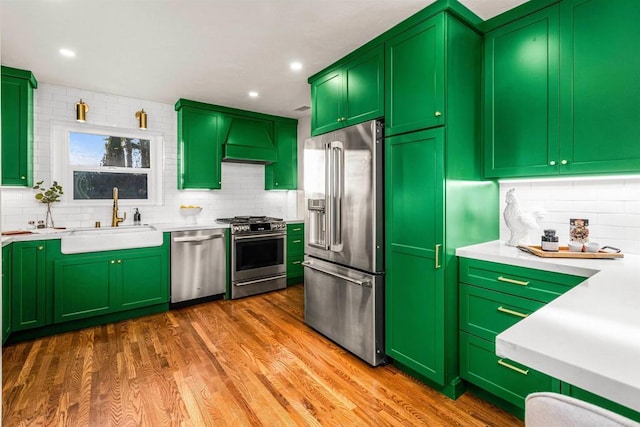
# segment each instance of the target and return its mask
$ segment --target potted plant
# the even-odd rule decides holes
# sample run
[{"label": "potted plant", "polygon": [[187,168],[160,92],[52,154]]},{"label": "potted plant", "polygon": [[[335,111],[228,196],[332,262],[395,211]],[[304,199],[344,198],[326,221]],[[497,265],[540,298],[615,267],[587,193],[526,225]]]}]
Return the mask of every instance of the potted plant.
[{"label": "potted plant", "polygon": [[42,185],[44,181],[40,181],[32,188],[38,192],[35,195],[35,199],[40,202],[47,205],[47,210],[45,222],[45,226],[48,228],[53,228],[54,224],[51,211],[51,205],[56,202],[60,202],[60,197],[64,194],[63,187],[59,185],[57,181],[53,181],[53,184],[48,188],[43,187]]}]

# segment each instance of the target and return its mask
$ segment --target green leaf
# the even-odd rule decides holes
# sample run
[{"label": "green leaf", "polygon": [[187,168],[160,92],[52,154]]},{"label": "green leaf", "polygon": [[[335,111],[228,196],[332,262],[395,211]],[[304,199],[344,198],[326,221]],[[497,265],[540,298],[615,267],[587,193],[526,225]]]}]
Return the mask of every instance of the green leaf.
[{"label": "green leaf", "polygon": [[42,200],[43,198],[43,194],[39,193],[35,195],[35,198],[38,200]]}]

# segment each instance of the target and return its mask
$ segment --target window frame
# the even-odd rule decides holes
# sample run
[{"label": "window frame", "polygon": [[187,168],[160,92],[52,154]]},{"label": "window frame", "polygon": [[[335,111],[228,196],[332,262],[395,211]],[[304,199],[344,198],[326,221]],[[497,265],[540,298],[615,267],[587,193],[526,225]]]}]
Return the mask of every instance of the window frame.
[{"label": "window frame", "polygon": [[70,207],[92,206],[99,207],[112,205],[112,199],[105,199],[77,200],[73,198],[74,184],[73,175],[74,171],[91,171],[120,172],[125,168],[115,167],[92,167],[88,168],[70,164],[70,132],[143,139],[150,141],[150,169],[130,168],[131,173],[146,173],[148,177],[148,199],[119,199],[119,205],[128,207],[139,206],[159,206],[163,204],[164,148],[163,133],[145,130],[82,124],[73,122],[54,122],[51,126],[51,171],[52,181],[56,180],[64,188],[65,194],[61,200],[60,205]]}]

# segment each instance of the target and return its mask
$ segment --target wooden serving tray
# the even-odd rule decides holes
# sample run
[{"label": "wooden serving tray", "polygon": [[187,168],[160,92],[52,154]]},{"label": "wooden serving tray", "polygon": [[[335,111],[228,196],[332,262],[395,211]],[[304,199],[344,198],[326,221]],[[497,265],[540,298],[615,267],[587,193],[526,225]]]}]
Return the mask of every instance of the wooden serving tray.
[{"label": "wooden serving tray", "polygon": [[593,259],[620,258],[624,257],[624,253],[610,253],[601,251],[596,253],[584,252],[570,252],[567,246],[560,246],[558,252],[553,252],[543,251],[540,246],[535,246],[519,245],[518,248],[523,251],[527,252],[540,257],[553,258],[570,258]]}]

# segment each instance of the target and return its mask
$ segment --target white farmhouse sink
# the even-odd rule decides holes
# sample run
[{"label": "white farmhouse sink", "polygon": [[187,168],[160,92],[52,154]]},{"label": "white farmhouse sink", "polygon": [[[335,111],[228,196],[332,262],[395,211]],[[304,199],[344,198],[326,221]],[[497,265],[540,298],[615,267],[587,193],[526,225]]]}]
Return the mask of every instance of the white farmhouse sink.
[{"label": "white farmhouse sink", "polygon": [[123,227],[93,228],[78,229],[71,231],[68,235],[61,237],[61,252],[64,254],[70,254],[103,251],[136,248],[151,247],[163,245],[163,233],[152,226],[121,226]]}]

